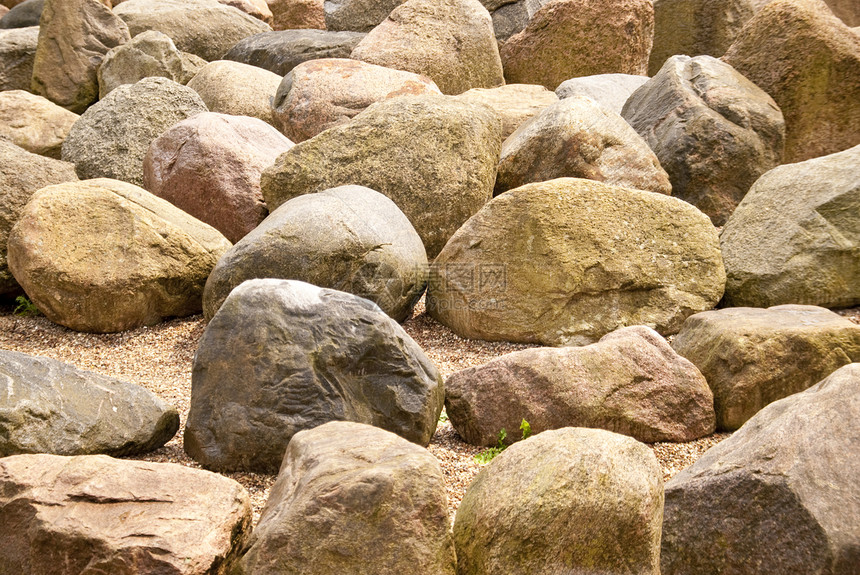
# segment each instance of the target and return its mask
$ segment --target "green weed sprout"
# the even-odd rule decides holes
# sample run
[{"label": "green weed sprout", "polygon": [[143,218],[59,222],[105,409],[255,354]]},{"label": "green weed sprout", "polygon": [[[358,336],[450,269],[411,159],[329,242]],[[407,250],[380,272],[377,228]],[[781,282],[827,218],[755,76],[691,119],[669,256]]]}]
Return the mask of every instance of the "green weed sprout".
[{"label": "green weed sprout", "polygon": [[[480,464],[484,464],[488,463],[505,449],[507,446],[504,442],[507,437],[507,432],[503,427],[498,434],[498,443],[496,447],[492,447],[480,452],[474,456],[474,460]],[[522,440],[527,439],[531,434],[531,428],[529,423],[524,419],[522,419],[520,426]]]},{"label": "green weed sprout", "polygon": [[35,304],[34,304],[25,296],[18,296],[15,300],[16,306],[13,311],[13,315],[20,316],[26,317],[42,315],[40,311]]}]

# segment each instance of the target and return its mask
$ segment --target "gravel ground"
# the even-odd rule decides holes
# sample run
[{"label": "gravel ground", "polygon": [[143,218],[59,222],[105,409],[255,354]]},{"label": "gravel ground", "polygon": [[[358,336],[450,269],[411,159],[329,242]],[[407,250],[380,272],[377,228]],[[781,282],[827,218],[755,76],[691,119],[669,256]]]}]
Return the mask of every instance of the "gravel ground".
[{"label": "gravel ground", "polygon": [[[201,316],[172,320],[157,325],[115,334],[87,334],[74,332],[50,322],[43,317],[22,317],[13,315],[13,306],[0,305],[0,348],[49,357],[87,369],[140,384],[159,395],[178,409],[181,417],[180,432],[165,446],[138,459],[161,462],[172,462],[199,468],[182,450],[182,436],[189,407],[191,384],[191,367],[194,353],[205,326]],[[404,324],[406,330],[422,347],[444,377],[464,368],[481,364],[493,358],[529,346],[513,344],[471,341],[460,338],[425,314],[422,301],[416,308],[412,318]],[[464,443],[443,414],[429,450],[439,460],[447,481],[450,511],[453,516],[469,483],[482,467],[473,457],[483,449]],[[652,445],[667,480],[692,463],[706,450],[731,434],[717,433],[699,440],[682,444],[663,442]],[[275,477],[270,475],[247,473],[232,473],[227,475],[244,485],[250,493],[256,522]],[[860,325],[860,307],[838,312]]]}]

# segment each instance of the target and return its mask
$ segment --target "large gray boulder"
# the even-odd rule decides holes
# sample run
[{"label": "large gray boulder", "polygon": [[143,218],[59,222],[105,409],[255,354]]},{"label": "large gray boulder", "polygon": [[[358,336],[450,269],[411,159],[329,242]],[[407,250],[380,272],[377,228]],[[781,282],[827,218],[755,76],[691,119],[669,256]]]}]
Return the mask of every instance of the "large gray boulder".
[{"label": "large gray boulder", "polygon": [[221,58],[240,40],[258,34],[273,31],[269,25],[233,7],[222,4],[215,0],[126,0],[114,8],[114,13],[126,22],[133,37],[147,30],[157,30],[170,37],[179,50],[194,54],[210,62]]},{"label": "large gray boulder", "polygon": [[10,231],[18,220],[25,206],[35,192],[47,186],[64,182],[74,181],[78,180],[73,164],[56,160],[31,153],[0,138],[0,296],[16,293],[21,289],[9,270],[7,263],[7,242]]},{"label": "large gray boulder", "polygon": [[8,239],[8,266],[35,305],[52,321],[74,330],[103,333],[120,331],[160,322],[169,317],[192,315],[201,311],[204,283],[219,257],[231,244],[213,228],[195,219],[171,204],[136,186],[116,180],[96,179],[50,186],[36,193],[23,210]]},{"label": "large gray boulder", "polygon": [[655,76],[632,94],[623,108],[622,115],[654,150],[662,166],[669,174],[674,195],[691,203],[710,216],[715,225],[723,225],[752,185],[763,173],[781,163],[784,143],[785,125],[782,114],[771,97],[728,65],[710,56],[672,56]]},{"label": "large gray boulder", "polygon": [[648,76],[627,74],[610,73],[572,78],[563,82],[556,88],[555,92],[560,99],[579,95],[589,97],[599,104],[620,114],[628,98],[649,79]]},{"label": "large gray boulder", "polygon": [[572,96],[554,103],[523,124],[503,143],[494,191],[496,195],[528,183],[544,181],[565,177],[585,178],[617,186],[644,190],[664,194],[671,194],[672,188],[668,176],[650,147],[619,114],[598,104],[587,96]]},{"label": "large gray boulder", "polygon": [[205,105],[195,91],[166,78],[152,76],[132,85],[124,85],[117,88],[85,112],[72,127],[62,147],[62,159],[74,163],[78,174],[82,178],[111,178],[125,181],[139,186],[143,184],[143,161],[152,141],[173,125],[191,116],[208,111]]},{"label": "large gray boulder", "polygon": [[509,575],[533,575],[537,573],[616,574],[659,575],[661,525],[663,517],[663,488],[660,468],[652,451],[646,446],[628,437],[602,430],[579,428],[566,428],[545,432],[509,447],[482,470],[468,488],[456,515],[454,529],[459,575],[502,573]]},{"label": "large gray boulder", "polygon": [[721,235],[721,246],[727,273],[727,282],[724,303],[731,306],[753,306],[764,307],[788,303],[806,304],[837,308],[860,305],[860,144],[845,151],[795,164],[780,166],[764,174],[752,187],[728,221]]},{"label": "large gray boulder", "polygon": [[51,455],[19,455],[0,459],[0,532],[0,546],[3,558],[0,571],[3,575],[76,575],[84,573],[106,573],[124,575],[167,573],[178,575],[224,574],[229,571],[237,558],[238,551],[251,529],[251,513],[248,494],[238,482],[216,474],[175,464],[118,460],[102,455],[67,457]]},{"label": "large gray boulder", "polygon": [[26,0],[16,5],[0,18],[0,29],[4,29],[21,28],[39,25],[42,11],[46,0]]},{"label": "large gray boulder", "polygon": [[349,31],[368,32],[385,20],[392,11],[405,0],[325,0],[324,7],[325,29],[332,31]]},{"label": "large gray boulder", "polygon": [[[446,411],[455,429],[470,444],[496,446],[500,429],[516,430],[523,419],[529,422],[533,433],[570,426],[600,428],[627,435],[644,442],[666,441],[685,442],[713,433],[715,425],[713,396],[706,380],[692,363],[677,354],[659,334],[644,326],[632,326],[607,334],[597,343],[584,347],[538,348],[524,350],[505,355],[480,366],[456,372],[446,382]],[[507,442],[517,440],[512,432]]]},{"label": "large gray boulder", "polygon": [[356,45],[365,37],[365,33],[353,32],[333,32],[322,30],[296,29],[257,34],[240,41],[227,52],[223,59],[235,61],[260,67],[282,76],[287,75],[296,65],[311,60],[325,58],[348,58]]},{"label": "large gray boulder", "polygon": [[0,90],[30,90],[33,72],[33,68],[38,41],[39,30],[37,26],[0,31]]},{"label": "large gray boulder", "polygon": [[715,228],[704,214],[685,202],[660,194],[616,187],[589,180],[564,178],[526,185],[493,198],[453,236],[433,264],[426,305],[429,314],[462,337],[556,345],[587,345],[621,326],[646,325],[665,335],[678,331],[687,315],[712,308],[723,295],[725,276]]},{"label": "large gray boulder", "polygon": [[231,292],[205,330],[193,364],[191,405],[184,437],[185,452],[206,467],[218,470],[241,470],[273,473],[279,468],[289,441],[297,432],[332,421],[351,421],[370,424],[393,432],[425,447],[433,435],[445,399],[441,376],[416,343],[376,305],[363,298],[293,280],[261,279],[246,281]]},{"label": "large gray boulder", "polygon": [[502,119],[502,140],[506,139],[527,120],[533,117],[547,107],[558,101],[558,97],[554,93],[539,85],[519,84],[510,84],[496,88],[474,88],[456,96],[459,100],[475,104],[484,104],[495,110]]},{"label": "large gray boulder", "polygon": [[23,90],[0,91],[0,136],[17,145],[33,153],[59,159],[61,154],[61,147],[71,128],[79,116],[57,105],[46,99]]},{"label": "large gray boulder", "polygon": [[162,399],[140,386],[88,371],[84,371],[58,361],[11,351],[0,351],[0,457],[24,453],[49,453],[59,455],[83,455],[100,453],[115,456],[137,455],[159,448],[172,438],[179,428],[179,415],[176,409],[166,404]]},{"label": "large gray boulder", "polygon": [[270,211],[296,196],[350,184],[362,185],[380,192],[392,199],[409,219],[423,240],[429,258],[435,257],[455,231],[491,197],[501,143],[501,125],[497,114],[490,108],[436,95],[425,95],[390,99],[372,105],[349,123],[331,128],[285,153],[261,177],[261,189]]},{"label": "large gray boulder", "polygon": [[810,389],[768,405],[729,438],[707,451],[697,462],[677,475],[666,486],[661,561],[662,575],[734,573],[748,575],[827,573],[833,575],[855,575],[860,564],[860,459],[854,456],[860,437],[860,363],[843,367]]},{"label": "large gray boulder", "polygon": [[366,425],[348,422],[330,422],[315,428],[297,433],[289,443],[277,481],[272,488],[259,522],[248,542],[236,575],[269,575],[273,573],[301,573],[305,575],[326,575],[334,573],[372,573],[376,575],[400,575],[407,573],[455,575],[456,558],[448,517],[445,483],[438,461],[427,451],[390,432]]},{"label": "large gray boulder", "polygon": [[730,308],[696,314],[688,318],[672,343],[674,349],[697,366],[704,375],[713,391],[718,429],[735,430],[769,403],[809,388],[838,368],[849,363],[860,361],[860,326],[828,310],[813,306],[784,305],[767,308]]},{"label": "large gray boulder", "polygon": [[208,109],[213,112],[238,116],[247,116],[257,118],[271,125],[275,125],[271,102],[282,80],[280,76],[272,72],[255,66],[227,60],[219,60],[208,64],[201,68],[186,85],[196,91]]},{"label": "large gray boulder", "polygon": [[207,281],[204,292],[204,316],[211,319],[232,290],[246,280],[257,278],[276,278],[300,280],[314,285],[351,293],[371,300],[396,321],[401,322],[408,318],[415,303],[424,291],[428,275],[428,263],[423,243],[408,219],[390,199],[370,189],[352,185],[296,197],[279,207],[254,230],[221,257]]}]

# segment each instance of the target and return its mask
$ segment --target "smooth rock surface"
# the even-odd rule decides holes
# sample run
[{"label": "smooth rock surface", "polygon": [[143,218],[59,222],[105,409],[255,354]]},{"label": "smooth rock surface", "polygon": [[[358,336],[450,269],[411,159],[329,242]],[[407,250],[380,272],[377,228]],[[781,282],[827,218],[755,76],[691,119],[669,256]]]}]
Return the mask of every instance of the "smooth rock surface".
[{"label": "smooth rock surface", "polygon": [[567,428],[542,433],[508,448],[479,473],[468,488],[456,515],[454,533],[460,575],[503,573],[507,575],[532,575],[538,573],[632,573],[646,575],[659,575],[661,525],[663,517],[663,489],[660,468],[651,449],[633,439],[606,431],[580,428]]},{"label": "smooth rock surface", "polygon": [[365,34],[356,32],[331,32],[323,30],[303,30],[288,30],[259,34],[242,40],[227,52],[224,59],[257,66],[283,76],[287,74],[300,63],[316,59],[329,58],[349,58],[352,51]]},{"label": "smooth rock surface", "polygon": [[60,158],[62,145],[78,115],[59,106],[40,96],[21,90],[0,91],[0,136],[30,152],[56,159]]},{"label": "smooth rock surface", "polygon": [[860,361],[860,326],[828,310],[813,306],[784,305],[767,308],[729,308],[696,314],[688,318],[672,343],[673,348],[699,368],[713,391],[718,429],[736,430],[767,405],[779,399],[807,389],[843,365]]},{"label": "smooth rock surface", "polygon": [[306,29],[313,29],[326,30],[324,6],[324,0],[266,0],[273,15],[272,27],[276,31]]},{"label": "smooth rock surface", "polygon": [[205,330],[194,361],[190,410],[184,438],[184,451],[207,468],[272,473],[279,468],[289,441],[296,433],[333,421],[352,421],[380,427],[425,447],[433,435],[445,399],[441,376],[419,347],[398,324],[367,299],[293,280],[251,279],[232,291]]},{"label": "smooth rock surface", "polygon": [[30,90],[34,63],[38,40],[39,28],[35,27],[0,30],[0,90]]},{"label": "smooth rock surface", "polygon": [[46,187],[32,197],[8,237],[8,266],[33,302],[48,319],[71,329],[98,333],[115,332],[158,323],[169,317],[192,315],[201,311],[204,283],[219,257],[231,244],[213,228],[193,218],[167,202],[136,186],[115,180],[97,179]]},{"label": "smooth rock surface", "polygon": [[366,425],[348,422],[331,422],[310,430],[298,432],[288,446],[278,479],[273,487],[257,527],[249,540],[237,573],[267,575],[275,572],[308,575],[323,575],[333,573],[373,573],[377,575],[400,575],[407,573],[455,575],[456,561],[453,541],[449,526],[445,482],[438,461],[427,451],[389,432]]},{"label": "smooth rock surface", "polygon": [[48,358],[31,356],[17,352],[0,350],[0,457],[25,453],[49,453],[59,455],[105,454],[115,456],[127,456],[149,452],[162,446],[174,436],[180,424],[178,411],[141,386],[88,371]]},{"label": "smooth rock surface", "polygon": [[727,573],[762,575],[777,573],[823,573],[843,575],[855,574],[860,563],[860,489],[860,461],[851,455],[860,441],[860,363],[841,368],[815,386],[767,406],[730,437],[709,450],[697,461],[666,484],[661,563],[663,575],[694,573],[704,575]]},{"label": "smooth rock surface", "polygon": [[617,113],[602,106],[585,96],[572,96],[552,104],[522,125],[503,143],[494,191],[496,195],[531,182],[545,181],[563,177],[585,178],[617,186],[670,195],[673,190],[668,176],[652,150],[639,134]]},{"label": "smooth rock surface", "polygon": [[292,148],[293,143],[268,124],[256,118],[204,112],[177,123],[153,141],[144,160],[143,187],[219,231],[231,242],[236,242],[257,227],[268,214],[259,186],[260,174],[282,153]]},{"label": "smooth rock surface", "polygon": [[332,31],[349,31],[368,32],[385,20],[391,12],[405,0],[324,0],[325,29]]},{"label": "smooth rock surface", "polygon": [[497,114],[487,107],[433,95],[426,95],[391,99],[372,105],[347,124],[334,127],[297,146],[283,155],[261,177],[261,188],[270,212],[293,197],[342,185],[362,185],[380,192],[392,199],[408,218],[423,240],[429,258],[435,257],[453,233],[491,197],[501,140],[501,124]]},{"label": "smooth rock surface", "polygon": [[22,28],[39,25],[41,14],[46,0],[25,0],[15,6],[0,18],[0,29]]},{"label": "smooth rock surface", "polygon": [[77,575],[83,573],[109,573],[113,575],[135,575],[143,573],[167,573],[179,575],[223,574],[229,571],[245,538],[251,530],[252,519],[248,494],[236,481],[208,472],[174,464],[118,460],[102,455],[67,457],[51,455],[20,455],[0,459],[0,525],[16,527],[0,529],[0,547],[3,551],[2,575]]},{"label": "smooth rock surface", "polygon": [[182,120],[206,111],[206,106],[195,91],[166,78],[155,77],[142,80],[136,84],[120,86],[84,113],[72,127],[63,145],[62,159],[74,163],[79,177],[86,179],[104,177],[117,179],[139,185],[143,184],[143,161],[152,141],[170,127]]},{"label": "smooth rock surface", "polygon": [[257,118],[271,125],[274,123],[271,101],[275,94],[281,81],[278,75],[255,66],[224,60],[219,60],[208,64],[199,70],[186,86],[195,90],[211,112],[240,116],[248,116]]},{"label": "smooth rock surface", "polygon": [[218,0],[220,3],[237,8],[241,11],[257,19],[262,21],[271,26],[273,23],[273,14],[265,0]]},{"label": "smooth rock surface", "polygon": [[725,63],[710,56],[673,56],[665,64],[659,73],[632,94],[622,110],[622,115],[652,148],[671,179],[673,195],[691,203],[708,215],[717,226],[723,225],[752,185],[762,174],[781,163],[785,136],[785,122],[779,108],[770,96]]},{"label": "smooth rock surface", "polygon": [[463,337],[496,341],[514,341],[552,345],[586,345],[621,327],[646,324],[664,335],[678,331],[687,315],[712,308],[724,293],[725,275],[716,230],[705,215],[685,202],[660,194],[615,187],[589,180],[566,178],[525,185],[493,198],[453,236],[433,264],[426,305],[430,315]]},{"label": "smooth rock surface", "polygon": [[496,88],[474,88],[455,97],[459,100],[475,104],[484,104],[494,109],[502,119],[502,140],[506,139],[521,125],[547,107],[558,101],[558,97],[552,92],[542,86],[523,84],[510,84]]},{"label": "smooth rock surface", "polygon": [[727,282],[724,303],[729,306],[748,306],[763,307],[791,303],[815,305],[836,308],[860,305],[860,144],[848,150],[799,163],[780,166],[764,174],[753,186],[728,221],[721,235],[721,247],[727,272]]},{"label": "smooth rock surface", "polygon": [[561,83],[555,92],[560,99],[580,95],[589,97],[599,104],[620,114],[625,103],[632,93],[648,80],[648,76],[625,74],[614,74],[610,73],[572,78]]},{"label": "smooth rock surface", "polygon": [[300,280],[317,286],[348,292],[373,301],[388,315],[399,322],[406,320],[426,287],[429,267],[423,243],[408,219],[390,199],[368,188],[353,185],[335,188],[318,193],[299,196],[280,206],[253,231],[221,257],[207,281],[204,292],[204,316],[211,319],[232,290],[247,279],[272,278]]}]

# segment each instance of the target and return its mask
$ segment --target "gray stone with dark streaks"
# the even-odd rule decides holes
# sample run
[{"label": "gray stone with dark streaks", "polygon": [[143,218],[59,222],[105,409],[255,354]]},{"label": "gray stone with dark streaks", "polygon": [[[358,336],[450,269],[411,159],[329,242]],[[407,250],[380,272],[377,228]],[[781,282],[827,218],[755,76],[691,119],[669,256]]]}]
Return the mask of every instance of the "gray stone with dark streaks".
[{"label": "gray stone with dark streaks", "polygon": [[223,58],[263,68],[283,76],[290,72],[296,66],[307,61],[325,58],[348,58],[354,48],[366,35],[365,33],[343,31],[337,32],[322,30],[301,29],[270,32],[255,35],[244,39],[231,48]]}]

